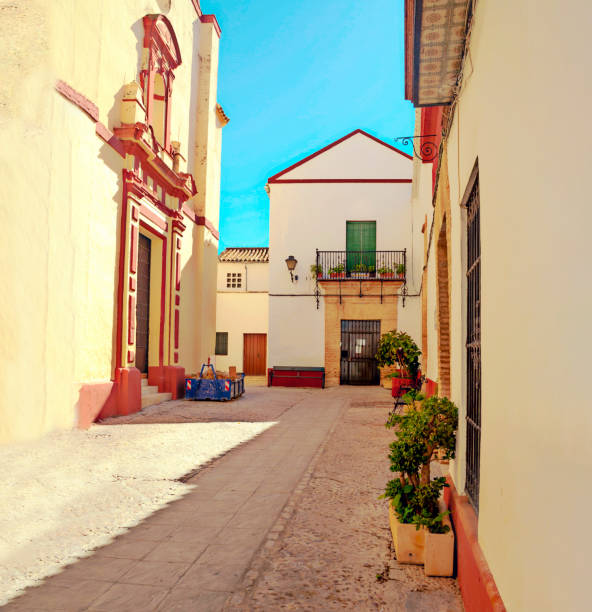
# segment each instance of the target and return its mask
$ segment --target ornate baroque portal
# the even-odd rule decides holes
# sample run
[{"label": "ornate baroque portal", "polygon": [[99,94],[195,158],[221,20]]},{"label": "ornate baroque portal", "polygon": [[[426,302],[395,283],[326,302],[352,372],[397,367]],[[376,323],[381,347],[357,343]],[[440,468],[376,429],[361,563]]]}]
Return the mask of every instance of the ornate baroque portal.
[{"label": "ornate baroque portal", "polygon": [[121,109],[121,125],[113,130],[123,144],[125,159],[123,174],[123,195],[120,226],[120,247],[116,359],[117,373],[124,369],[134,370],[136,365],[136,324],[138,253],[140,234],[151,241],[151,280],[148,370],[151,383],[163,386],[170,373],[166,371],[179,364],[180,251],[185,227],[182,210],[183,204],[197,192],[192,174],[179,172],[179,145],[170,141],[170,124],[174,70],[182,63],[179,48],[171,23],[162,15],[146,15],[143,20],[144,29],[142,67],[139,77],[141,83],[133,82],[125,86]]}]

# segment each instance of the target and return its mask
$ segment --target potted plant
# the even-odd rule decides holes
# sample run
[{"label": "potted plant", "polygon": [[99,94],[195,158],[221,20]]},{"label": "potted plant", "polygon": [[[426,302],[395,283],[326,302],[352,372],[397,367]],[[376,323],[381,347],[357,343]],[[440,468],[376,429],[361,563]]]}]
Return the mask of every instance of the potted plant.
[{"label": "potted plant", "polygon": [[336,266],[332,267],[328,270],[330,279],[331,278],[345,278],[345,269],[344,264],[339,264]]},{"label": "potted plant", "polygon": [[449,512],[440,499],[443,488],[448,486],[444,477],[431,479],[430,464],[441,448],[447,458],[454,458],[456,446],[456,430],[458,422],[458,409],[448,398],[433,397],[419,400],[420,394],[413,393],[407,398],[408,410],[404,415],[395,414],[390,417],[387,426],[397,428],[397,440],[390,444],[391,471],[398,473],[398,477],[388,482],[383,497],[389,499],[389,517],[398,562],[403,563],[424,563],[426,575],[452,575],[454,547],[454,538],[448,517]]},{"label": "potted plant", "polygon": [[391,267],[385,266],[383,266],[378,269],[378,273],[381,279],[391,279],[395,277],[395,275]]},{"label": "potted plant", "polygon": [[392,375],[392,393],[393,397],[399,397],[404,393],[404,389],[412,387],[419,380],[419,358],[421,354],[419,348],[412,338],[406,332],[399,332],[393,330],[381,336],[376,357],[378,362],[379,367],[393,366],[394,365],[398,366],[398,375]]},{"label": "potted plant", "polygon": [[314,277],[318,278],[322,278],[323,273],[321,264],[312,264],[310,267],[311,275],[312,273],[314,279]]},{"label": "potted plant", "polygon": [[371,277],[375,277],[376,275],[376,270],[375,266],[368,266],[368,276]]},{"label": "potted plant", "polygon": [[398,280],[399,279],[404,279],[405,277],[405,273],[406,269],[404,264],[399,264],[396,268],[396,272]]},{"label": "potted plant", "polygon": [[351,278],[368,278],[368,268],[364,263],[360,263],[353,266],[351,273]]}]

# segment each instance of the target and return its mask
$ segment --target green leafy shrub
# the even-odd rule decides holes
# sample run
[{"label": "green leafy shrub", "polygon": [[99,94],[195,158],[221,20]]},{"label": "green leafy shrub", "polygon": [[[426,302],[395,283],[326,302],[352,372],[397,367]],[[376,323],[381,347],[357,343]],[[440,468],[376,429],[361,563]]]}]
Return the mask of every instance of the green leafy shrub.
[{"label": "green leafy shrub", "polygon": [[387,266],[383,266],[379,268],[378,269],[378,273],[383,274],[393,274],[393,269]]},{"label": "green leafy shrub", "polygon": [[399,264],[396,269],[397,274],[400,275],[404,275],[406,269],[404,264]]},{"label": "green leafy shrub", "polygon": [[411,409],[404,415],[395,414],[390,417],[387,426],[398,427],[397,441],[390,443],[390,470],[399,473],[398,478],[387,482],[384,497],[392,500],[394,510],[399,520],[404,523],[412,523],[418,527],[425,526],[433,533],[445,533],[449,528],[443,525],[442,520],[447,513],[439,513],[438,499],[443,488],[447,485],[444,478],[430,479],[430,463],[439,449],[444,449],[445,458],[454,458],[456,445],[456,430],[458,422],[458,408],[447,398],[432,397],[425,400],[418,392],[413,391],[407,394],[406,400]]},{"label": "green leafy shrub", "polygon": [[416,378],[419,370],[419,359],[421,352],[414,340],[406,332],[399,332],[393,330],[382,335],[379,342],[376,357],[379,367],[398,365],[401,371],[401,377]]},{"label": "green leafy shrub", "polygon": [[331,274],[332,273],[343,273],[345,268],[344,269],[344,264],[339,264],[335,266],[330,268],[328,272]]},{"label": "green leafy shrub", "polygon": [[360,263],[353,266],[352,271],[361,273],[368,272],[368,268],[366,264]]},{"label": "green leafy shrub", "polygon": [[310,270],[311,272],[314,276],[321,275],[322,275],[322,266],[319,264],[313,264],[310,266]]}]

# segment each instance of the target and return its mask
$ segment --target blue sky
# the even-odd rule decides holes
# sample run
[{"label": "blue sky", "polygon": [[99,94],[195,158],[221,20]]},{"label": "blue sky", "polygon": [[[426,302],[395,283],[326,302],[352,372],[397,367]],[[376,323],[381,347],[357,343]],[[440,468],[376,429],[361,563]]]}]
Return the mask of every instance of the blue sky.
[{"label": "blue sky", "polygon": [[404,100],[403,0],[202,0],[204,13],[215,13],[222,28],[219,73],[218,99],[231,121],[223,130],[220,223],[220,250],[230,246],[268,246],[268,199],[264,189],[268,177],[294,162],[357,128],[361,128],[393,144],[394,136],[413,134],[414,116],[412,104]]}]

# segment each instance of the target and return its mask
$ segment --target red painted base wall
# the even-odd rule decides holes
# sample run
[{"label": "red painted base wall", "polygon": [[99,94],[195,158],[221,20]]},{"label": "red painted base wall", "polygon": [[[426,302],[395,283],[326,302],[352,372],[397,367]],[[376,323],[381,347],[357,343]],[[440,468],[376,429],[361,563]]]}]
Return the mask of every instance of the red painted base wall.
[{"label": "red painted base wall", "polygon": [[77,408],[78,412],[77,419],[77,426],[81,429],[88,429],[93,422],[98,418],[100,413],[102,412],[115,414],[117,409],[117,386],[112,380],[111,382],[83,385],[80,390]]},{"label": "red painted base wall", "polygon": [[458,582],[466,612],[506,612],[505,607],[496,586],[495,581],[478,543],[477,536],[477,517],[466,496],[459,495],[449,475],[446,480],[450,486],[444,489],[444,499],[450,509],[456,537],[456,553]]},{"label": "red painted base wall", "polygon": [[158,392],[171,392],[173,400],[185,397],[185,368],[178,366],[155,366],[148,369],[148,385],[158,386]]},{"label": "red painted base wall", "polygon": [[135,368],[121,368],[116,370],[114,381],[109,382],[83,385],[80,390],[78,405],[78,427],[85,429],[97,420],[111,416],[126,415],[139,411],[141,407],[141,372]]}]

